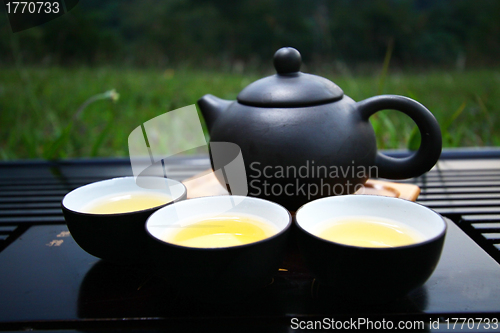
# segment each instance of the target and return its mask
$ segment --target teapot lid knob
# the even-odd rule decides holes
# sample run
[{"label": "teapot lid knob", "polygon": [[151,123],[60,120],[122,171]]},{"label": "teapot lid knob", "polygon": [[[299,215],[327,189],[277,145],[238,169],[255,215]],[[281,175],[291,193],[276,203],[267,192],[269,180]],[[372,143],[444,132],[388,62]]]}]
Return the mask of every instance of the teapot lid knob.
[{"label": "teapot lid knob", "polygon": [[274,64],[277,74],[266,77],[256,81],[250,84],[239,93],[237,98],[238,102],[244,105],[271,108],[279,107],[290,108],[306,106],[314,106],[333,102],[343,98],[343,93],[342,89],[328,79],[314,75],[300,72],[301,63],[302,63],[301,55],[295,48],[289,47],[285,47],[278,50],[274,55]]},{"label": "teapot lid knob", "polygon": [[278,50],[274,55],[274,66],[278,74],[285,74],[299,72],[301,65],[302,60],[299,51],[294,48],[290,47],[283,47]]}]

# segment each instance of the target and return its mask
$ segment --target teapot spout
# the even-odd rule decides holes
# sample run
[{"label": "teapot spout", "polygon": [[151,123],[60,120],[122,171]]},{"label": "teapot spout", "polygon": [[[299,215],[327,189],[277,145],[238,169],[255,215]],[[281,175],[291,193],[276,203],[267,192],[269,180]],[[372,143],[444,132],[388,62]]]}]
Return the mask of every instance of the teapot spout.
[{"label": "teapot spout", "polygon": [[233,101],[221,99],[210,94],[206,94],[201,98],[197,102],[202,114],[206,124],[208,131],[211,132],[212,127],[216,120],[219,116]]}]

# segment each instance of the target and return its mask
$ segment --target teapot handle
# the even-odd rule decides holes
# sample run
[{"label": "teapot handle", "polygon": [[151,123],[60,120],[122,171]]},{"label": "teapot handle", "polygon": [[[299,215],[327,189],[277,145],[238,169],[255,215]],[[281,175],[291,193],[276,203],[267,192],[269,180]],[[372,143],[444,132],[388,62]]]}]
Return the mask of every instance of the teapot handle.
[{"label": "teapot handle", "polygon": [[383,178],[396,179],[402,179],[416,177],[430,170],[438,160],[440,156],[442,148],[442,139],[439,125],[435,117],[426,107],[412,99],[406,97],[394,95],[382,95],[366,99],[357,103],[357,108],[363,118],[366,122],[370,116],[381,110],[390,109],[402,112],[409,116],[416,123],[421,135],[421,143],[419,149],[410,156],[403,158],[393,158],[378,152],[375,160],[375,164],[378,169],[378,176]]}]

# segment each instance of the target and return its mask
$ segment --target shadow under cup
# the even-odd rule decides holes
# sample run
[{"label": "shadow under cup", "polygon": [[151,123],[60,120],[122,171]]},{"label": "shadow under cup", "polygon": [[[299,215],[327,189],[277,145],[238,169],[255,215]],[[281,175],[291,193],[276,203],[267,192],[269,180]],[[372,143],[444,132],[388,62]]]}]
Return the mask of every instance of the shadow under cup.
[{"label": "shadow under cup", "polygon": [[[446,224],[442,217],[430,209],[419,204],[401,199],[370,195],[346,195],[348,196],[329,197],[313,201],[301,207],[297,212],[296,217],[299,245],[308,265],[319,281],[327,286],[334,295],[353,302],[384,303],[403,296],[425,283],[436,267],[443,247],[446,230]],[[362,216],[394,220],[419,231],[424,236],[423,240],[409,245],[393,247],[366,247],[347,245],[323,239],[314,234],[315,228],[318,224],[331,219],[355,217]]]},{"label": "shadow under cup", "polygon": [[[146,229],[149,234],[149,245],[158,270],[164,278],[192,297],[209,302],[220,302],[241,300],[252,292],[269,284],[278,270],[283,259],[288,234],[292,221],[290,213],[283,207],[275,203],[261,199],[239,196],[212,196],[186,200],[163,208],[151,215],[146,224]],[[261,240],[241,245],[222,247],[192,247],[177,245],[163,240],[165,233],[170,233],[172,229],[189,228],[191,222],[228,214],[238,216],[242,215],[256,218],[277,227],[276,233]]]},{"label": "shadow under cup", "polygon": [[[62,201],[62,209],[69,230],[76,243],[85,251],[97,257],[116,264],[125,265],[147,264],[150,260],[147,245],[147,237],[144,227],[147,219],[152,213],[161,208],[186,198],[187,192],[183,184],[175,180],[157,177],[141,177],[142,182],[157,188],[144,188],[137,185],[135,177],[121,177],[92,183],[78,188],[67,194]],[[169,197],[173,200],[165,204],[147,209],[122,213],[107,214],[87,213],[84,208],[90,203],[100,198],[104,198],[114,195],[124,194],[122,193],[161,194]]]}]

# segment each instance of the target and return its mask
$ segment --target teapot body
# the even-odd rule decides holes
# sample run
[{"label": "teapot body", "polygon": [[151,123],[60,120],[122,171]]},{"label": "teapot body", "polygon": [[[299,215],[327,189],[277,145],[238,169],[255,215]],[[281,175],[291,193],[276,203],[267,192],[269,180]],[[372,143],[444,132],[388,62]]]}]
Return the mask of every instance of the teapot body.
[{"label": "teapot body", "polygon": [[[357,103],[344,94],[341,88],[325,78],[300,72],[301,58],[299,51],[292,48],[281,48],[275,53],[274,64],[277,74],[266,77],[251,83],[239,93],[236,101],[223,100],[211,95],[204,95],[198,103],[211,137],[211,142],[226,142],[234,145],[224,145],[217,149],[211,146],[211,163],[215,172],[229,163],[236,147],[241,151],[246,172],[246,193],[251,196],[272,200],[293,211],[309,201],[326,196],[352,194],[361,188],[368,178],[404,179],[418,176],[431,169],[437,161],[441,153],[442,141],[440,127],[432,113],[420,103],[404,96],[390,95],[373,96]],[[388,109],[397,110],[409,116],[417,125],[421,138],[420,148],[407,157],[394,158],[377,151],[375,135],[368,118],[377,112]],[[227,176],[236,176],[216,172],[219,182],[231,192]],[[214,154],[218,156],[214,162]]]},{"label": "teapot body", "polygon": [[357,112],[355,101],[344,95],[339,101],[320,105],[290,108],[267,108],[244,105],[236,101],[229,104],[214,123],[210,132],[211,142],[232,142],[240,147],[245,167],[248,187],[248,195],[266,199],[276,202],[291,210],[295,210],[305,203],[318,198],[333,195],[351,194],[360,188],[369,177],[378,177],[374,163],[376,156],[376,141],[372,125]]}]

